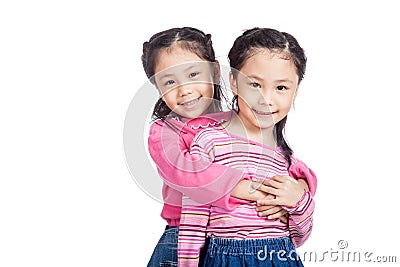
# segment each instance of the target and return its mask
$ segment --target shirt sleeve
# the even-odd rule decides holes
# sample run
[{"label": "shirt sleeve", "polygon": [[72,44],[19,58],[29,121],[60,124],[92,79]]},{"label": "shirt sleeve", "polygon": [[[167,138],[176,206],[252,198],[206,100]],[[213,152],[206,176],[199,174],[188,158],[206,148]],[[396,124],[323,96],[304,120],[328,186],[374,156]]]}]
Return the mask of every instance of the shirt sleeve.
[{"label": "shirt sleeve", "polygon": [[317,187],[317,178],[315,174],[312,169],[311,169],[303,162],[293,156],[291,157],[292,161],[292,164],[289,169],[289,176],[296,179],[306,179],[310,191],[313,197],[315,195]]},{"label": "shirt sleeve", "polygon": [[176,123],[172,126],[158,120],[151,126],[148,141],[148,145],[149,153],[156,165],[159,173],[166,185],[188,196],[199,203],[208,204],[212,203],[214,205],[231,211],[239,205],[236,199],[230,196],[230,193],[240,180],[244,179],[244,171],[232,168],[219,164],[213,163],[205,159],[198,155],[190,155],[189,149],[194,137],[198,133],[190,127]]},{"label": "shirt sleeve", "polygon": [[289,231],[290,237],[295,247],[301,246],[307,240],[310,235],[312,231],[313,223],[313,218],[312,216],[314,211],[315,205],[311,192],[305,190],[303,195],[300,201],[295,205],[297,206],[291,207],[283,206],[284,209],[288,211],[289,215],[288,223],[289,225]]},{"label": "shirt sleeve", "polygon": [[182,208],[178,240],[178,266],[191,267],[197,267],[199,263],[201,249],[204,247],[206,236],[206,229],[210,215],[210,205],[203,205],[193,200],[186,196],[183,196],[182,201]]}]

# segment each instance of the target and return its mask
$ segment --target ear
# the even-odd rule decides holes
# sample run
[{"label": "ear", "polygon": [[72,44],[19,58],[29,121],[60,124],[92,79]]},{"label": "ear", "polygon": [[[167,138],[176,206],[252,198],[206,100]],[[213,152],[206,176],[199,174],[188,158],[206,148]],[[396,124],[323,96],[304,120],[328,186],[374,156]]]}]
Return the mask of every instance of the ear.
[{"label": "ear", "polygon": [[213,65],[214,70],[213,73],[213,83],[215,84],[219,84],[220,82],[220,75],[221,77],[220,70],[220,65],[218,61],[219,60],[216,60]]},{"label": "ear", "polygon": [[229,73],[229,77],[230,85],[233,95],[237,95],[238,93],[237,82],[237,78],[235,78],[231,70]]}]

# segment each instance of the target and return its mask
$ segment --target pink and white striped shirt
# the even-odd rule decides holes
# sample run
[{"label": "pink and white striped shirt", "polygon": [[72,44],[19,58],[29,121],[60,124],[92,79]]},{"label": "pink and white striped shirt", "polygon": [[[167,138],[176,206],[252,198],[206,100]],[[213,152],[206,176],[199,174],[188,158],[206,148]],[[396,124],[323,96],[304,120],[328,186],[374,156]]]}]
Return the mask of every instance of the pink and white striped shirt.
[{"label": "pink and white striped shirt", "polygon": [[[202,130],[213,125],[219,125],[225,121],[230,120],[233,114],[237,114],[231,111],[204,115],[194,119],[167,119],[167,123],[160,120],[153,123],[150,130],[148,141],[148,145],[149,153],[156,165],[160,176],[164,181],[162,192],[164,203],[161,215],[167,222],[171,226],[179,226],[181,213],[182,193],[199,202],[211,204],[229,210],[235,209],[241,202],[237,199],[230,196],[230,193],[239,181],[243,179],[250,179],[242,170],[224,165],[213,163],[212,164],[197,155],[190,154],[190,147],[195,136]],[[317,186],[317,182],[314,173],[309,169],[300,160],[290,166],[289,172],[291,177],[298,179],[302,178],[306,179],[311,193],[314,194]],[[204,169],[204,162],[209,165]]]},{"label": "pink and white striped shirt", "polygon": [[[178,258],[179,266],[198,266],[200,251],[204,245],[206,237],[214,236],[219,238],[240,239],[251,239],[274,238],[289,236],[296,247],[302,245],[309,236],[312,228],[312,216],[314,209],[314,201],[310,192],[306,191],[295,207],[285,207],[290,215],[288,224],[284,223],[278,219],[272,220],[257,215],[255,202],[244,201],[235,209],[231,211],[215,206],[202,204],[186,196],[182,200],[182,209],[179,233],[178,250]],[[280,149],[271,148],[254,141],[230,134],[218,127],[203,130],[195,136],[191,148],[191,154],[200,155],[211,163],[216,163],[243,170],[250,177],[254,180],[267,179],[277,175],[289,175],[286,162]],[[295,158],[291,157],[294,165],[299,161]]]}]

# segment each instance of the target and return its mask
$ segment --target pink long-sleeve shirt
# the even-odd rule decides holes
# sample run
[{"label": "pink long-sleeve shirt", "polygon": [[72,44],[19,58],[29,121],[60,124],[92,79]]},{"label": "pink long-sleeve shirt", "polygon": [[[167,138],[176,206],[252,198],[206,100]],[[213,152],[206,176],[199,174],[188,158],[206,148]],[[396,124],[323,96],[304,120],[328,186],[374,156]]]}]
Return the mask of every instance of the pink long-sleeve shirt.
[{"label": "pink long-sleeve shirt", "polygon": [[169,119],[165,122],[158,120],[151,125],[148,141],[148,146],[149,152],[157,167],[159,173],[164,182],[162,191],[164,203],[163,209],[160,216],[165,219],[170,226],[179,226],[182,202],[182,193],[201,203],[211,203],[229,210],[234,209],[238,204],[237,199],[230,196],[230,193],[237,183],[245,177],[243,171],[218,164],[210,164],[199,157],[191,155],[189,151],[193,138],[199,131],[212,125],[216,125],[230,119],[230,111],[206,115],[195,119]]},{"label": "pink long-sleeve shirt", "polygon": [[[312,216],[314,209],[314,202],[310,191],[306,191],[295,207],[283,207],[290,213],[288,225],[278,219],[272,220],[257,215],[255,202],[244,201],[233,210],[229,211],[225,209],[211,205],[204,205],[186,196],[183,197],[183,203],[178,246],[178,258],[179,266],[198,266],[200,251],[204,245],[206,237],[214,236],[219,238],[238,239],[252,239],[273,238],[289,236],[296,247],[304,243],[310,234],[312,227]],[[268,179],[276,175],[289,175],[286,161],[280,149],[271,148],[250,140],[237,136],[229,134],[221,128],[210,128],[203,131],[196,136],[192,144],[191,154],[199,155],[208,161],[225,165],[244,170],[250,176],[257,180]],[[313,172],[303,163],[296,168],[308,172]],[[295,166],[299,161],[292,157]]]},{"label": "pink long-sleeve shirt", "polygon": [[[205,115],[195,119],[167,119],[167,123],[159,120],[152,124],[148,140],[148,146],[150,154],[164,183],[162,190],[164,205],[160,216],[165,219],[170,226],[179,226],[180,222],[182,202],[182,193],[188,196],[192,199],[200,203],[208,204],[229,210],[235,209],[241,202],[240,200],[230,196],[230,193],[239,181],[243,179],[251,179],[244,170],[237,169],[215,163],[211,163],[198,155],[194,155],[190,154],[190,147],[194,137],[197,133],[206,128],[211,126],[215,126],[230,119],[232,114],[231,112],[223,112]],[[311,192],[315,193],[316,181],[315,175],[306,168],[301,167],[303,163],[299,161],[292,165],[289,170],[293,178],[306,178]]]}]

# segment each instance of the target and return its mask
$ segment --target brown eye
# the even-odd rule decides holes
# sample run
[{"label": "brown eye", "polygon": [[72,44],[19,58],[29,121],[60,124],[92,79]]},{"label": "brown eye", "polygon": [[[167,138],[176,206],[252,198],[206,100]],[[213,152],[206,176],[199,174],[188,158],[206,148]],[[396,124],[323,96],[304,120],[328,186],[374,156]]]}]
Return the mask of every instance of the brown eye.
[{"label": "brown eye", "polygon": [[258,83],[252,82],[254,83],[250,83],[250,86],[254,88],[258,88],[257,89],[261,88],[261,85]]},{"label": "brown eye", "polygon": [[191,78],[193,78],[199,75],[199,72],[192,72],[194,73],[190,73],[189,76]]},{"label": "brown eye", "polygon": [[167,83],[166,81],[164,85],[166,86],[173,85],[175,82],[172,80],[168,80]]}]

